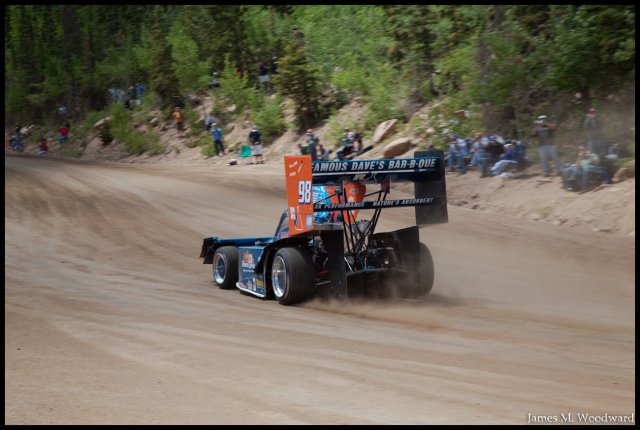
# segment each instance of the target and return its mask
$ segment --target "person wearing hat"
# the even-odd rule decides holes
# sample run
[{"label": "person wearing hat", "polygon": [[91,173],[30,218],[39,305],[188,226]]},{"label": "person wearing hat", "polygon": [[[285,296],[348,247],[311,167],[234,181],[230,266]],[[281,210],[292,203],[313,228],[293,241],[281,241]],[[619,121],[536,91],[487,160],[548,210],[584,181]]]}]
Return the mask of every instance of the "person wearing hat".
[{"label": "person wearing hat", "polygon": [[534,127],[532,135],[538,139],[539,147],[538,149],[543,169],[543,177],[549,177],[549,160],[551,159],[555,161],[557,175],[562,176],[562,166],[557,153],[556,145],[554,139],[554,134],[556,128],[554,124],[548,123],[546,115],[540,115],[534,123]]},{"label": "person wearing hat", "polygon": [[313,129],[308,129],[306,136],[306,141],[309,153],[311,155],[312,161],[318,161],[318,146],[319,140],[317,136],[313,133]]},{"label": "person wearing hat", "polygon": [[225,153],[223,142],[222,143],[223,132],[221,128],[219,128],[217,123],[213,123],[212,126],[212,132],[211,132],[213,139],[215,150],[216,156],[220,155],[220,154],[224,155]]},{"label": "person wearing hat", "polygon": [[255,164],[264,164],[262,157],[262,153],[261,134],[257,127],[258,126],[253,125],[249,134],[248,138],[249,142],[252,146],[252,155],[254,158]]}]

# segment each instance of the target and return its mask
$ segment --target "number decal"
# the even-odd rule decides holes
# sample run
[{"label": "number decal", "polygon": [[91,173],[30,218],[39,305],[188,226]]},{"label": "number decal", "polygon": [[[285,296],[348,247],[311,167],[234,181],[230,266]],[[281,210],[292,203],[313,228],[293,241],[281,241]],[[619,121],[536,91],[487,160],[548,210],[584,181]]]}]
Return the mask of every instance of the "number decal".
[{"label": "number decal", "polygon": [[311,203],[311,181],[299,181],[298,188],[298,195],[299,193],[298,203],[303,204],[307,204]]}]

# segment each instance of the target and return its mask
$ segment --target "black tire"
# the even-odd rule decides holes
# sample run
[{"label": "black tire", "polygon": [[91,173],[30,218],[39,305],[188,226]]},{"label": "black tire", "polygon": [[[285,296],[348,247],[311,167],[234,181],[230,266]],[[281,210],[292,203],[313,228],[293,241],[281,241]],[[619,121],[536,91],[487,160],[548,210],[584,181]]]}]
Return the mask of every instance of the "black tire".
[{"label": "black tire", "polygon": [[419,243],[419,255],[417,261],[418,266],[413,279],[409,280],[404,296],[405,295],[412,298],[425,296],[432,290],[435,275],[433,259],[429,249],[424,243]]},{"label": "black tire", "polygon": [[310,254],[306,251],[298,248],[288,247],[277,250],[274,256],[271,265],[271,284],[273,293],[277,301],[283,305],[290,305],[302,302],[308,299],[312,296],[314,290],[315,270]]},{"label": "black tire", "polygon": [[214,254],[213,258],[212,269],[214,281],[219,288],[224,289],[231,289],[236,287],[236,283],[238,280],[238,272],[239,252],[238,248],[231,246],[225,246],[217,249]]},{"label": "black tire", "polygon": [[419,263],[420,265],[416,292],[418,296],[423,296],[429,294],[433,287],[435,274],[433,259],[429,249],[424,243],[420,243],[420,256]]}]

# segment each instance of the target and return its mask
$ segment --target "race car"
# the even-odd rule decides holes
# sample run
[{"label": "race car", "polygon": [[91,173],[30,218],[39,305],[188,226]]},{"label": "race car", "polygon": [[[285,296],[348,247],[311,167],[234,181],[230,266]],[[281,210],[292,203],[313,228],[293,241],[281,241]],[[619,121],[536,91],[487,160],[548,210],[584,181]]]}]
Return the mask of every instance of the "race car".
[{"label": "race car", "polygon": [[[274,297],[281,305],[293,305],[318,296],[345,299],[356,297],[418,297],[430,293],[434,282],[434,264],[429,248],[419,240],[419,226],[448,222],[443,151],[416,151],[413,158],[312,162],[310,155],[284,157],[288,207],[281,216],[273,235],[253,238],[204,237],[200,255],[204,264],[212,264],[213,281],[221,289],[236,289],[264,299]],[[389,232],[375,232],[382,209],[415,206],[415,225]],[[391,182],[414,182],[414,198],[390,199]],[[373,210],[371,219],[358,219],[358,213]],[[367,194],[367,185],[380,187]]]}]

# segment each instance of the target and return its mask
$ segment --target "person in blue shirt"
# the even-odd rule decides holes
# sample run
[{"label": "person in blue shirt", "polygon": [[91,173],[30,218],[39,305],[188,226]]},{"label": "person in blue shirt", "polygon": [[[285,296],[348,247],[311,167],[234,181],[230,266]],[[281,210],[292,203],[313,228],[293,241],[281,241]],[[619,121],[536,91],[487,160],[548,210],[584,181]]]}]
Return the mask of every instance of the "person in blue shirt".
[{"label": "person in blue shirt", "polygon": [[216,156],[220,155],[220,154],[224,155],[225,154],[223,142],[222,141],[223,133],[221,128],[219,128],[217,123],[213,123],[212,126],[213,128],[211,134],[212,134],[215,148]]}]

